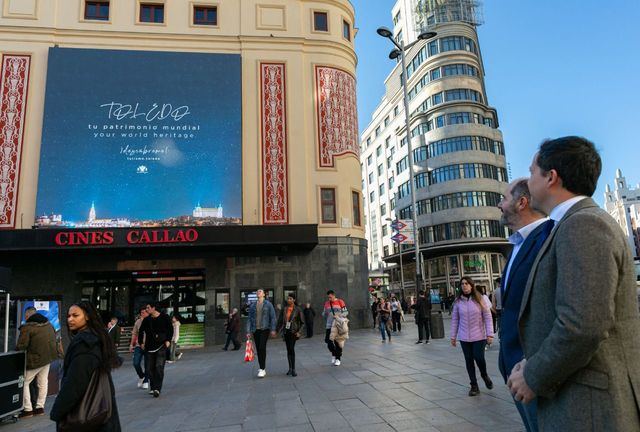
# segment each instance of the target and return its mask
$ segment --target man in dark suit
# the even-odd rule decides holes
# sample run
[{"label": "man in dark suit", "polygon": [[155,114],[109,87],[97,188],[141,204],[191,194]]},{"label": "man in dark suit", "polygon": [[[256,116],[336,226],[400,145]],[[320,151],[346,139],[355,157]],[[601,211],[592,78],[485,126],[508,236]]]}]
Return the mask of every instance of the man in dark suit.
[{"label": "man in dark suit", "polygon": [[[499,368],[506,384],[508,376],[515,365],[523,359],[523,351],[520,342],[517,323],[526,283],[533,263],[544,241],[548,235],[548,224],[542,213],[532,208],[530,204],[531,199],[526,178],[521,178],[513,181],[509,186],[502,200],[498,206],[502,212],[501,220],[502,224],[510,228],[514,233],[508,238],[513,247],[502,276],[500,290],[502,309],[500,320],[500,339]],[[528,432],[538,432],[535,400],[526,405],[516,400],[516,406]]]},{"label": "man in dark suit", "polygon": [[617,223],[589,197],[594,193],[601,170],[600,156],[591,142],[581,137],[566,137],[544,142],[532,161],[529,185],[533,206],[548,214],[555,225],[535,260],[524,293],[519,320],[519,327],[525,358],[514,367],[507,382],[516,400],[527,403],[537,396],[539,431],[598,431],[637,432],[640,428],[640,329],[633,257],[625,236]]}]

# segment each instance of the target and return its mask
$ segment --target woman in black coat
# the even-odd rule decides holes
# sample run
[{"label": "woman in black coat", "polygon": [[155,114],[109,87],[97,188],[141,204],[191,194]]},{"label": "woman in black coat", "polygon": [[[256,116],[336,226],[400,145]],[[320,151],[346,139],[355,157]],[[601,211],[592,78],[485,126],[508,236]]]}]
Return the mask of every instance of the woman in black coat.
[{"label": "woman in black coat", "polygon": [[280,311],[279,317],[277,323],[277,332],[282,332],[283,337],[286,344],[289,367],[287,374],[293,377],[297,376],[295,368],[295,341],[300,338],[302,328],[304,323],[301,309],[295,304],[295,294],[290,293],[284,306]]},{"label": "woman in black coat", "polygon": [[109,336],[94,306],[86,301],[70,306],[67,319],[67,326],[69,333],[73,338],[67,350],[64,361],[63,376],[61,387],[50,413],[51,420],[55,421],[58,430],[61,423],[66,417],[83,399],[94,372],[100,369],[108,373],[111,390],[112,416],[95,432],[120,432],[121,430],[115,396],[115,391],[110,372],[112,368],[119,367],[121,363],[112,340]]}]

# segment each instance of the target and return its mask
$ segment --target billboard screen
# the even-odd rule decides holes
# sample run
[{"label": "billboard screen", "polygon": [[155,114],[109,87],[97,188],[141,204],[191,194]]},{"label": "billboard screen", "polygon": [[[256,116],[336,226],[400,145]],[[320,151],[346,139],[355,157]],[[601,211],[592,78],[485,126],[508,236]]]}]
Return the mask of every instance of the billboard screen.
[{"label": "billboard screen", "polygon": [[241,55],[55,48],[51,48],[49,54],[36,212],[36,227],[79,227],[178,226],[241,224],[242,210],[241,137]]}]

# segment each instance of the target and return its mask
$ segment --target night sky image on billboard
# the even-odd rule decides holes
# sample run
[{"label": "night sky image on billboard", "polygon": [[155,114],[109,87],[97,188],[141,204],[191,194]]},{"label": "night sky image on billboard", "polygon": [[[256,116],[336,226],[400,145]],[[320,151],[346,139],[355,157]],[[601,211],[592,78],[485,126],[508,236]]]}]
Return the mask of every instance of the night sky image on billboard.
[{"label": "night sky image on billboard", "polygon": [[59,227],[170,226],[240,224],[242,215],[241,137],[241,60],[240,55],[52,48],[49,55],[35,225]]}]

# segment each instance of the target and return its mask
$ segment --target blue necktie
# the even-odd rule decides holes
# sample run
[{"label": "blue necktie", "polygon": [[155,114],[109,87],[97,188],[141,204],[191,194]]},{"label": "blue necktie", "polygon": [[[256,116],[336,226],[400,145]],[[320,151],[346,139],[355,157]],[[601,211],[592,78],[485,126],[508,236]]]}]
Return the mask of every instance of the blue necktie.
[{"label": "blue necktie", "polygon": [[542,238],[542,242],[546,241],[553,229],[555,225],[556,221],[552,219],[550,219],[544,224],[543,229]]}]

